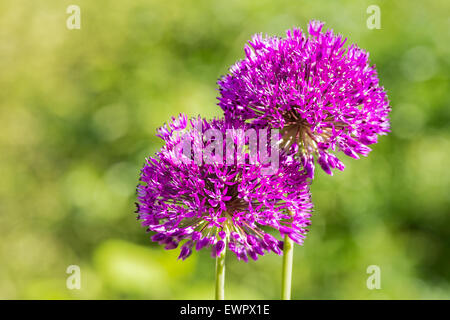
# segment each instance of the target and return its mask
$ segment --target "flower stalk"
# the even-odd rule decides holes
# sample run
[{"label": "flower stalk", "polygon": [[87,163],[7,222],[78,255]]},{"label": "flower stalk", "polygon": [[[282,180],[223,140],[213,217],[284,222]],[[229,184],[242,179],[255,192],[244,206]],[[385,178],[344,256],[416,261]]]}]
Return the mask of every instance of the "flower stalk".
[{"label": "flower stalk", "polygon": [[226,247],[216,258],[216,278],[215,299],[218,300],[224,300],[225,298],[225,292],[224,288],[225,282],[225,265]]},{"label": "flower stalk", "polygon": [[282,300],[291,300],[291,290],[292,274],[293,254],[294,244],[290,237],[286,234],[284,238],[283,254],[282,277],[282,291],[281,296]]}]

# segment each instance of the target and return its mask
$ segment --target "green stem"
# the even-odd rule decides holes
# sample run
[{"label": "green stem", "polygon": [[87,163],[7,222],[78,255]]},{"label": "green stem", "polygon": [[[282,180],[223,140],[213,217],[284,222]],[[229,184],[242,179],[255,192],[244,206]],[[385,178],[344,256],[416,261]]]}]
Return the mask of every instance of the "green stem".
[{"label": "green stem", "polygon": [[292,269],[293,253],[294,243],[286,233],[284,240],[283,255],[282,278],[282,295],[281,293],[282,300],[291,300],[291,291]]},{"label": "green stem", "polygon": [[216,278],[215,299],[217,300],[224,300],[225,296],[224,294],[225,274],[225,264],[226,248],[226,244],[225,242],[225,247],[219,256],[217,256],[216,261]]}]

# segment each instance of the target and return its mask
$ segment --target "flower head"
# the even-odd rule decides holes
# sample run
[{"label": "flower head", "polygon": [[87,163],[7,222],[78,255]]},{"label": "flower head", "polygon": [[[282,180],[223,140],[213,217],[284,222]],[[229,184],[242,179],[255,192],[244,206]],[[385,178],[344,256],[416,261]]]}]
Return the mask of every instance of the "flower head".
[{"label": "flower head", "polygon": [[[166,249],[174,249],[182,242],[179,258],[186,259],[194,249],[211,248],[212,256],[217,256],[227,247],[236,254],[238,258],[247,261],[249,256],[256,260],[258,256],[270,251],[280,254],[283,243],[267,231],[271,228],[282,234],[288,234],[292,240],[301,244],[309,226],[312,207],[307,177],[299,171],[302,164],[290,157],[280,156],[281,164],[274,174],[264,174],[263,170],[268,164],[264,163],[258,155],[251,164],[246,154],[240,161],[236,147],[234,162],[230,163],[218,160],[225,158],[225,154],[217,150],[211,153],[213,161],[197,161],[195,154],[205,155],[205,151],[213,144],[224,146],[230,141],[218,138],[220,134],[226,135],[227,124],[222,120],[205,121],[200,118],[188,120],[183,114],[158,130],[165,144],[153,158],[148,158],[142,170],[138,187],[138,217],[149,230],[156,232],[151,239],[164,245]],[[213,129],[215,133],[215,137],[205,141],[206,132]],[[232,141],[236,142],[243,137],[237,133]],[[180,146],[189,147],[186,153]]]},{"label": "flower head", "polygon": [[389,130],[388,114],[390,109],[385,90],[380,85],[375,67],[370,65],[368,53],[354,45],[344,48],[345,40],[339,35],[335,35],[332,30],[322,31],[323,23],[314,21],[309,23],[308,36],[299,29],[288,30],[285,38],[254,36],[245,49],[246,58],[236,63],[218,83],[220,92],[219,105],[224,110],[226,121],[239,122],[246,121],[254,124],[267,125],[281,129],[285,149],[298,155],[312,178],[315,158],[324,171],[331,175],[333,168],[344,169],[344,165],[331,151],[340,150],[350,157],[359,158],[358,154],[366,156],[371,150],[367,145],[376,143],[378,135],[386,134]]}]

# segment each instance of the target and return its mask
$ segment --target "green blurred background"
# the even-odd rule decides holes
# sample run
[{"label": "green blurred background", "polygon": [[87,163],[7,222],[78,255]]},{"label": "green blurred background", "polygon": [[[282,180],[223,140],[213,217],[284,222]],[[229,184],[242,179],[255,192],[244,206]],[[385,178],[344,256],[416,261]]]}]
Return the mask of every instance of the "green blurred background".
[{"label": "green blurred background", "polygon": [[[149,236],[135,219],[135,186],[145,157],[154,153],[161,145],[154,130],[171,116],[182,112],[210,117],[222,114],[216,103],[216,80],[238,59],[243,58],[243,45],[256,32],[282,36],[286,29],[296,26],[306,29],[309,19],[318,19],[370,52],[372,62],[377,65],[382,84],[387,88],[392,107],[392,134],[382,138],[369,157],[356,161],[345,157],[346,170],[331,177],[319,173],[312,187],[315,210],[310,233],[303,247],[296,247],[292,297],[299,299],[450,299],[450,211],[448,162],[450,157],[449,106],[449,3],[442,1],[337,1],[141,0],[119,1],[58,0],[40,1],[0,1],[0,299],[211,299],[214,291],[214,261],[206,251],[196,253],[183,263],[176,260],[178,251],[165,251],[150,242]],[[271,253],[256,262],[240,263],[230,254],[227,258],[226,296],[230,299],[279,299],[281,258]],[[79,264],[81,271],[81,290],[66,289],[66,267]],[[81,30],[68,30],[66,7],[72,3],[81,7]],[[366,8],[372,4],[381,7],[381,30],[368,30]],[[381,290],[368,290],[366,267],[377,264],[381,269]]]}]

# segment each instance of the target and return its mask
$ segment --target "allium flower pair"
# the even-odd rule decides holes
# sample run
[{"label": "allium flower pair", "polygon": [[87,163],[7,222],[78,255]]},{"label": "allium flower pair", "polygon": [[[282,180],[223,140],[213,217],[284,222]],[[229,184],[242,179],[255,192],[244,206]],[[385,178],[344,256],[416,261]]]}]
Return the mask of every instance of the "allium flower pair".
[{"label": "allium flower pair", "polygon": [[[186,259],[194,249],[199,250],[205,247],[211,247],[212,257],[219,255],[227,244],[230,251],[234,252],[238,258],[247,261],[249,256],[255,260],[266,252],[272,251],[281,255],[282,242],[266,231],[271,228],[282,234],[288,234],[293,241],[301,244],[307,230],[312,207],[306,176],[301,171],[301,164],[291,157],[281,156],[281,163],[277,171],[271,174],[264,174],[264,169],[269,165],[257,156],[252,164],[249,158],[239,159],[238,147],[233,153],[235,161],[231,164],[224,158],[230,154],[216,152],[214,161],[195,160],[194,154],[203,155],[212,143],[220,141],[224,151],[227,143],[226,139],[203,139],[208,130],[214,129],[217,135],[226,136],[227,124],[222,120],[205,121],[200,118],[191,119],[189,125],[186,116],[181,115],[158,131],[165,144],[155,158],[148,158],[141,174],[142,184],[138,186],[139,207],[138,212],[143,225],[156,232],[151,238],[169,249],[175,248],[182,242],[179,258]],[[193,149],[187,156],[180,147],[188,143]],[[238,145],[239,140],[246,140],[237,130],[233,142]]]},{"label": "allium flower pair", "polygon": [[[254,36],[245,49],[246,58],[235,64],[219,82],[219,106],[224,110],[224,119],[208,121],[199,118],[188,120],[183,114],[160,129],[158,134],[166,143],[155,157],[147,159],[141,174],[141,183],[138,187],[138,217],[149,230],[156,232],[151,239],[172,250],[181,244],[180,258],[185,259],[195,249],[210,247],[213,256],[220,255],[226,246],[244,261],[270,251],[280,254],[283,243],[270,233],[271,229],[301,244],[306,233],[312,208],[308,185],[314,177],[315,160],[325,172],[331,175],[334,168],[344,170],[344,164],[331,152],[340,151],[355,159],[370,152],[369,145],[377,142],[377,137],[389,131],[388,115],[390,108],[386,93],[379,83],[375,68],[369,64],[368,54],[354,45],[344,49],[345,39],[329,30],[323,33],[323,23],[313,21],[308,25],[309,36],[298,29],[288,30],[285,38]],[[253,162],[247,157],[230,165],[224,159],[224,153],[216,153],[212,162],[196,161],[196,155],[200,154],[213,143],[226,146],[226,140],[205,140],[205,130],[213,129],[225,135],[227,129],[250,129],[279,129],[280,135],[279,169],[268,175],[263,173],[267,164],[259,158]],[[193,150],[187,154],[180,151],[180,145],[187,144]],[[202,130],[197,130],[200,123]]]}]

